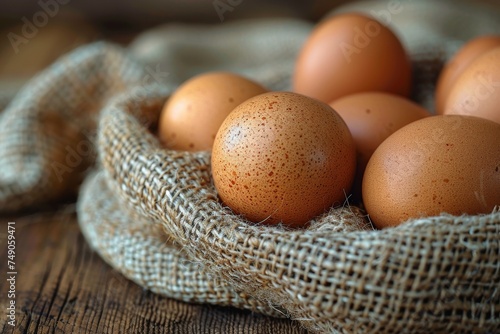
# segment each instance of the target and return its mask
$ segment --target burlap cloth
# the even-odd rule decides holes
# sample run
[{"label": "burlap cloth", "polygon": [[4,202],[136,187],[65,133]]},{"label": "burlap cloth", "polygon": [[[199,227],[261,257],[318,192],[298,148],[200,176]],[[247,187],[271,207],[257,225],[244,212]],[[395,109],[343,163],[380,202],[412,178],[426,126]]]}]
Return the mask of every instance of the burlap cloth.
[{"label": "burlap cloth", "polygon": [[[210,154],[167,151],[161,148],[154,133],[160,108],[178,84],[194,74],[208,70],[225,69],[244,74],[275,90],[288,89],[296,55],[313,25],[293,19],[230,22],[213,27],[170,25],[145,33],[126,49],[107,43],[97,43],[77,49],[40,74],[20,91],[0,115],[0,211],[10,212],[39,206],[73,192],[84,179],[78,202],[78,214],[82,231],[90,244],[108,263],[138,284],[157,293],[184,301],[227,305],[294,319],[311,331],[339,333],[497,333],[500,329],[500,211],[486,215],[457,217],[446,215],[410,221],[397,228],[374,232],[361,210],[347,204],[316,219],[308,229],[291,231],[282,227],[256,226],[233,214],[219,203],[210,175]],[[430,2],[402,2],[403,10],[391,16],[389,22],[402,38],[413,60],[415,76],[414,99],[431,108],[434,83],[442,65],[464,41],[476,35],[500,31],[500,12],[484,11],[455,2],[451,8]],[[386,2],[349,5],[364,11],[388,9]]]}]

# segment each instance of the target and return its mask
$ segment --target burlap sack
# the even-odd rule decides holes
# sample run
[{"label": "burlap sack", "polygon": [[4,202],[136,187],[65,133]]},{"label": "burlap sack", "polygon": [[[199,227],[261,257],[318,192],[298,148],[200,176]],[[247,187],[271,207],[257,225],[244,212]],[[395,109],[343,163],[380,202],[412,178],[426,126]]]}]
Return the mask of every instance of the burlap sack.
[{"label": "burlap sack", "polygon": [[[180,300],[233,306],[297,320],[311,331],[339,333],[436,333],[497,332],[500,327],[500,296],[497,291],[500,280],[500,211],[488,215],[455,217],[446,215],[411,221],[395,229],[372,231],[361,210],[347,204],[320,217],[306,230],[290,231],[282,227],[256,226],[233,214],[219,203],[210,176],[209,153],[192,154],[162,150],[154,133],[160,109],[177,84],[194,73],[221,68],[237,71],[255,79],[272,89],[288,89],[296,53],[313,26],[299,21],[277,20],[226,24],[213,28],[175,25],[142,35],[127,51],[104,42],[77,49],[40,75],[21,91],[0,116],[0,211],[13,211],[55,200],[74,188],[85,178],[78,202],[79,223],[88,241],[108,263],[137,283],[155,292]],[[459,29],[464,34],[451,37],[438,28],[445,20],[424,25],[424,34],[415,24],[437,9],[429,2],[411,2],[390,22],[401,35],[412,57],[415,69],[415,99],[429,107],[432,103],[433,83],[442,64],[462,42],[475,35],[500,30],[497,13],[480,13],[463,5],[460,11],[469,13],[467,19],[483,23]],[[92,165],[96,152],[99,158],[95,170],[87,174],[87,168]],[[98,140],[94,142],[93,131],[97,123]],[[362,4],[363,11],[378,6]]]}]

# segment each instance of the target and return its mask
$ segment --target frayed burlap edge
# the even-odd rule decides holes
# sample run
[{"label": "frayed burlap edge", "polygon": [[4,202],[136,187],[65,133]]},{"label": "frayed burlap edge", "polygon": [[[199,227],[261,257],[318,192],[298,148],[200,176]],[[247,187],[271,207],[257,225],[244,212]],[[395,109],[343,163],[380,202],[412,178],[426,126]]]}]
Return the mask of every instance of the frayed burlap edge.
[{"label": "frayed burlap edge", "polygon": [[238,292],[224,280],[211,276],[203,270],[201,264],[193,261],[185,255],[180,245],[174,245],[162,231],[160,225],[149,222],[129,208],[129,204],[121,202],[114,192],[109,189],[103,172],[91,174],[82,186],[82,195],[78,203],[79,222],[82,232],[92,248],[96,250],[104,260],[139,285],[155,293],[187,302],[204,303],[241,308],[276,317],[284,317],[284,311],[268,303],[258,300],[243,292]]}]

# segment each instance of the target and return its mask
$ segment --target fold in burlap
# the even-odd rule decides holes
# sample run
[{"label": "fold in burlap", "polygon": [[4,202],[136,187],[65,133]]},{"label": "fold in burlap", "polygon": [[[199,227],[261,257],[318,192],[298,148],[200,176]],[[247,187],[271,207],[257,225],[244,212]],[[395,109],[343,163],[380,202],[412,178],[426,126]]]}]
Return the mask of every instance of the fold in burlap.
[{"label": "fold in burlap", "polygon": [[124,56],[122,49],[112,45],[98,43],[90,46],[83,47],[59,60],[52,66],[31,80],[14,98],[0,115],[0,212],[11,212],[44,204],[58,199],[75,189],[82,180],[85,172],[95,159],[95,149],[92,144],[96,121],[99,111],[110,97],[126,88],[138,83],[143,74],[139,64]]},{"label": "fold in burlap", "polygon": [[99,249],[102,257],[125,275],[140,285],[154,292],[187,302],[207,303],[253,310],[262,313],[274,316],[283,316],[284,312],[269,303],[257,300],[244,292],[238,292],[226,281],[219,277],[210,275],[205,271],[200,263],[194,261],[183,252],[181,246],[173,244],[163,233],[159,225],[147,222],[132,209],[127,209],[128,204],[121,201],[116,197],[116,193],[109,188],[104,173],[100,173],[88,179],[86,191],[82,193],[79,211],[79,218],[82,223],[82,231],[89,242],[94,248]]},{"label": "fold in burlap", "polygon": [[[13,211],[55,200],[73,189],[85,178],[77,204],[80,226],[89,243],[113,267],[142,286],[160,294],[187,301],[233,306],[276,316],[287,316],[298,321],[311,331],[341,333],[437,333],[496,332],[500,327],[500,295],[497,288],[500,277],[500,211],[488,215],[455,217],[447,215],[411,221],[392,229],[373,231],[362,212],[352,205],[336,208],[316,219],[307,230],[288,230],[280,226],[261,226],[250,224],[220,204],[210,176],[210,154],[168,151],[161,148],[154,133],[160,109],[177,84],[193,73],[216,69],[230,69],[248,75],[271,89],[288,89],[295,57],[312,26],[301,21],[277,20],[225,24],[216,28],[169,26],[144,35],[127,50],[105,43],[99,43],[78,49],[38,76],[16,96],[0,117],[0,211]],[[427,106],[431,106],[433,85],[443,63],[468,37],[499,28],[499,23],[490,23],[451,39],[439,29],[426,41],[416,30],[414,22],[430,11],[428,3],[414,3],[392,21],[403,38],[412,58],[416,80],[414,98]],[[98,161],[94,173],[86,173],[97,153]],[[97,140],[92,136],[97,123]],[[431,26],[425,25],[426,31],[433,31]]]}]

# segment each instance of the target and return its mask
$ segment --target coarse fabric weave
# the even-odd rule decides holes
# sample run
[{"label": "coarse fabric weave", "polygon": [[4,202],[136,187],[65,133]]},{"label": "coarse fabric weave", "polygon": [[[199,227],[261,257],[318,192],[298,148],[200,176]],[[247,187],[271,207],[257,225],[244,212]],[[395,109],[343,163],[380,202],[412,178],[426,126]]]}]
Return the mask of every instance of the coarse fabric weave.
[{"label": "coarse fabric weave", "polygon": [[[280,226],[255,226],[219,203],[210,175],[210,154],[169,151],[161,147],[155,133],[160,110],[169,96],[180,83],[194,74],[210,70],[230,70],[246,75],[275,90],[290,89],[290,79],[297,54],[312,28],[312,24],[294,20],[277,19],[226,23],[215,27],[170,25],[145,33],[126,49],[107,43],[97,43],[77,49],[40,74],[21,90],[0,115],[0,211],[9,212],[39,206],[73,192],[84,179],[78,202],[78,212],[81,229],[90,245],[113,267],[142,286],[162,295],[186,301],[239,307],[274,316],[286,316],[299,322],[313,333],[497,333],[500,329],[500,212],[475,216],[440,216],[410,221],[396,228],[375,232],[361,210],[347,203],[317,218],[305,230],[290,230]],[[443,5],[428,1],[404,2],[403,10],[388,22],[400,35],[411,55],[415,77],[413,98],[431,109],[434,84],[442,65],[464,41],[476,35],[500,31],[499,12],[483,11],[455,1],[449,19],[433,20]],[[347,8],[364,11],[381,10],[388,5],[384,2],[363,2]],[[462,15],[472,24],[455,27],[451,36],[445,28],[453,21],[451,15]]]}]

